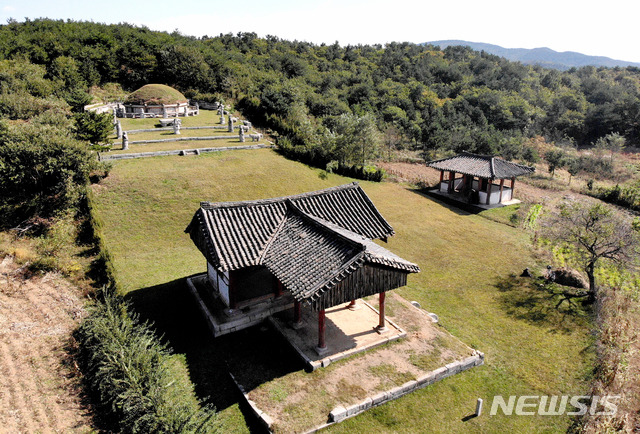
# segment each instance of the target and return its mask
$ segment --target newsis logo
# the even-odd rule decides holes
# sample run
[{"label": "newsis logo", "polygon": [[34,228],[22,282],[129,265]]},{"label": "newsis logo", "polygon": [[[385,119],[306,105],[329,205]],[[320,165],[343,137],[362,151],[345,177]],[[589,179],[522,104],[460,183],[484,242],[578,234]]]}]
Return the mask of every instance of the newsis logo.
[{"label": "newsis logo", "polygon": [[563,415],[578,416],[586,414],[588,411],[591,415],[606,416],[612,416],[616,414],[617,410],[617,402],[621,397],[620,395],[590,396],[509,396],[506,401],[502,395],[495,395],[493,400],[490,412],[491,417],[500,413],[509,416],[514,414],[520,416],[532,416],[536,415],[547,416],[556,416]]}]

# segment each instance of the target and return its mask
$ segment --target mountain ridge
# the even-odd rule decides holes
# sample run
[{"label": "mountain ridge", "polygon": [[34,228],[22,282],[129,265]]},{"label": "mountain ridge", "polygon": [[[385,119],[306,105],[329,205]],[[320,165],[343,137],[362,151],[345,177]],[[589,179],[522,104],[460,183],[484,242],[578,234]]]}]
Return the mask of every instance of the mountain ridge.
[{"label": "mountain ridge", "polygon": [[539,65],[543,67],[565,70],[575,67],[579,68],[583,66],[625,67],[629,66],[640,67],[640,63],[618,60],[603,56],[592,56],[572,51],[558,52],[547,47],[540,47],[531,49],[519,48],[506,48],[492,44],[466,41],[462,40],[437,40],[423,43],[438,46],[443,49],[449,46],[454,46],[458,45],[467,46],[477,51],[482,51],[505,58],[512,61],[518,61],[527,65]]}]

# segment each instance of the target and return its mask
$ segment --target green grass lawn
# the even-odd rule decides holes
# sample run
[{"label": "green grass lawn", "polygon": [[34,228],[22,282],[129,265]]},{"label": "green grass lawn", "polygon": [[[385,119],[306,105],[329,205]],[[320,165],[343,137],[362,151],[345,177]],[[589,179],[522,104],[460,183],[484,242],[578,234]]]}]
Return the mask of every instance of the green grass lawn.
[{"label": "green grass lawn", "polygon": [[[361,182],[363,188],[396,231],[386,247],[420,266],[423,272],[409,277],[409,285],[397,291],[406,299],[418,301],[427,310],[438,314],[443,326],[462,341],[486,353],[486,364],[416,392],[333,427],[329,431],[342,432],[563,432],[572,421],[566,416],[488,416],[493,395],[580,395],[587,391],[593,355],[590,321],[582,311],[554,310],[555,303],[528,281],[512,278],[526,267],[539,268],[527,236],[521,230],[449,207],[399,184]],[[95,211],[102,222],[106,246],[112,256],[118,281],[140,309],[159,322],[177,351],[192,354],[187,357],[198,393],[204,396],[216,387],[207,375],[193,374],[201,366],[220,356],[213,348],[196,317],[180,279],[191,274],[205,271],[205,260],[183,231],[201,201],[231,201],[274,197],[319,189],[352,181],[334,174],[321,179],[319,170],[285,159],[270,149],[188,157],[162,157],[115,162],[110,176],[94,188]],[[229,405],[223,411],[224,416],[239,432],[247,428],[237,405]],[[463,421],[464,417],[472,413],[478,397],[485,399],[485,412],[481,417]]]}]

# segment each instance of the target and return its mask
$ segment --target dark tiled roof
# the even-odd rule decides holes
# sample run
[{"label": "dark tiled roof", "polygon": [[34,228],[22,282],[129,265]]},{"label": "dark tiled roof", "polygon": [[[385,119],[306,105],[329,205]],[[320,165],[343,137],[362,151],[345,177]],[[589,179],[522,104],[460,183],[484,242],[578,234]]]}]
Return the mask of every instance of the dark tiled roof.
[{"label": "dark tiled roof", "polygon": [[210,263],[221,270],[233,270],[256,265],[264,265],[300,300],[313,299],[334,286],[348,275],[367,263],[378,264],[404,273],[419,272],[418,267],[374,243],[367,235],[372,234],[380,237],[392,235],[393,231],[357,184],[350,184],[344,186],[296,196],[258,201],[213,204],[203,203],[186,230]]},{"label": "dark tiled roof", "polygon": [[465,152],[456,156],[434,161],[428,162],[427,166],[440,170],[451,171],[458,173],[490,179],[507,179],[535,172],[535,168],[510,162],[496,157],[480,155]]}]

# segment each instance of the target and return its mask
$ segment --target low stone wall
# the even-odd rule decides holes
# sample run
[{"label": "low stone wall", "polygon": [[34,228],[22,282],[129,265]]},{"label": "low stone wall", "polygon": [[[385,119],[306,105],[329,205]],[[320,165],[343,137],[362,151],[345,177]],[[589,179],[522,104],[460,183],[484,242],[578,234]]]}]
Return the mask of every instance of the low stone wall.
[{"label": "low stone wall", "polygon": [[[328,422],[308,430],[304,434],[314,433],[324,429],[329,426],[336,424],[370,409],[396,399],[446,378],[480,365],[484,365],[484,354],[476,350],[473,355],[461,360],[447,364],[443,367],[439,368],[424,375],[415,380],[409,381],[399,386],[366,398],[362,401],[347,407],[341,406],[336,407],[329,413]],[[231,372],[228,373],[242,394],[246,403],[247,403],[262,425],[270,432],[274,422],[272,418],[258,407],[255,402],[251,400],[243,387],[235,378]]]},{"label": "low stone wall", "polygon": [[189,141],[199,141],[231,139],[237,139],[239,135],[230,136],[226,135],[224,136],[217,136],[195,137],[176,137],[165,139],[140,140],[138,141],[129,141],[129,145],[134,144],[139,144],[162,143],[168,142]]},{"label": "low stone wall", "polygon": [[[474,367],[479,366],[484,364],[484,354],[476,350],[473,355],[461,360],[450,363],[442,367],[428,373],[420,377],[415,380],[409,381],[399,386],[367,398],[359,403],[346,407],[342,406],[338,406],[331,411],[329,415],[329,421],[323,428],[333,423],[340,422],[381,404],[401,397],[414,391],[425,387],[443,379]],[[314,432],[321,428],[321,427],[318,427],[308,432]]]},{"label": "low stone wall", "polygon": [[161,156],[178,155],[190,155],[188,154],[197,155],[206,152],[217,152],[237,150],[245,150],[269,148],[274,148],[274,145],[267,145],[260,144],[256,145],[246,145],[227,147],[201,148],[194,149],[174,150],[164,151],[148,152],[134,153],[106,155],[103,152],[98,154],[99,161],[107,161],[140,158]]},{"label": "low stone wall", "polygon": [[[139,129],[125,131],[129,134],[148,132],[169,131],[173,131],[173,127],[161,127],[157,128],[145,129]],[[227,130],[227,126],[197,126],[193,127],[181,127],[180,130],[189,130],[210,129],[222,129]]]}]

